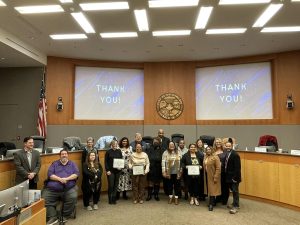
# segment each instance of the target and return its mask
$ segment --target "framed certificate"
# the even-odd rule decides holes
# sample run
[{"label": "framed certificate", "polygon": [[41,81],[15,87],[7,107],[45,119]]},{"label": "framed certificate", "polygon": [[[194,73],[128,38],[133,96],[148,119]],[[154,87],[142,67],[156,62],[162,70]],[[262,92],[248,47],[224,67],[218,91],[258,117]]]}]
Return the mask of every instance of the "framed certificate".
[{"label": "framed certificate", "polygon": [[142,165],[137,165],[133,166],[133,175],[144,175],[144,166]]},{"label": "framed certificate", "polygon": [[113,168],[119,169],[123,169],[125,165],[125,160],[124,159],[114,158],[113,161]]},{"label": "framed certificate", "polygon": [[200,169],[199,165],[189,165],[188,167],[187,165],[188,175],[200,175]]}]

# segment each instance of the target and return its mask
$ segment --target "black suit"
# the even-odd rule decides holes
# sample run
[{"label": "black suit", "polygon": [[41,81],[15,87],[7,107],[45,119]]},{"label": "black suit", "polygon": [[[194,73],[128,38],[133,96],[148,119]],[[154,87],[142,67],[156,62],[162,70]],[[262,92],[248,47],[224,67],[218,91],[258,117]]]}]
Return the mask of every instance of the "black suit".
[{"label": "black suit", "polygon": [[227,203],[229,196],[229,190],[232,190],[233,198],[233,207],[238,208],[239,208],[239,192],[238,188],[241,181],[241,166],[240,157],[237,152],[233,151],[235,150],[231,150],[227,152],[225,160],[225,174],[227,186],[226,191],[226,193],[224,193],[225,202]]},{"label": "black suit", "polygon": [[32,150],[31,167],[29,164],[26,151],[23,149],[14,153],[14,162],[16,169],[16,174],[15,183],[18,184],[28,179],[28,173],[32,173],[32,172],[36,174],[34,178],[30,180],[29,187],[31,189],[36,189],[37,187],[37,183],[39,179],[38,176],[39,171],[41,167],[41,163],[40,154],[37,150]]},{"label": "black suit", "polygon": [[161,139],[161,146],[163,150],[167,150],[169,145],[170,139],[166,137],[163,136],[162,138],[158,137],[159,138]]}]

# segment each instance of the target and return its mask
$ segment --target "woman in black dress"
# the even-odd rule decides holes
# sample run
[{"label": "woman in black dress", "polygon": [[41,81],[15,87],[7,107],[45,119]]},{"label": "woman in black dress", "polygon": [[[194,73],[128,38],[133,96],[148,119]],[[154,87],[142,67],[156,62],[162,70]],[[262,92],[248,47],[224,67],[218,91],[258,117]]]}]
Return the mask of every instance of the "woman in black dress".
[{"label": "woman in black dress", "polygon": [[149,149],[147,151],[148,156],[150,163],[150,170],[147,177],[148,183],[148,198],[147,196],[146,201],[152,200],[152,193],[153,191],[155,201],[159,201],[160,200],[158,196],[160,185],[160,183],[162,179],[162,169],[161,167],[162,155],[164,151],[161,146],[160,139],[158,138],[153,138],[153,142]]},{"label": "woman in black dress", "polygon": [[[83,164],[83,176],[82,183],[83,201],[85,209],[89,210],[97,210],[98,208],[98,203],[100,198],[101,186],[101,178],[103,170],[103,169],[100,163],[96,158],[96,156],[95,152],[89,152],[87,156],[86,160]],[[89,201],[91,196],[93,197],[93,207],[89,205]]]}]

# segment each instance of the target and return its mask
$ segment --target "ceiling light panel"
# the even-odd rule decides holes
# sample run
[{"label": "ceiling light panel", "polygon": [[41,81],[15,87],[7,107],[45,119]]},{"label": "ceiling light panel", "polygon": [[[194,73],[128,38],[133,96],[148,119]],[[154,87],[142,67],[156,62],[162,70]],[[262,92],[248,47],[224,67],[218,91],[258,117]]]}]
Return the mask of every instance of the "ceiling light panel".
[{"label": "ceiling light panel", "polygon": [[124,1],[122,2],[110,2],[92,3],[83,3],[79,4],[82,10],[86,11],[103,10],[118,10],[129,9],[129,5],[128,2],[124,2]]},{"label": "ceiling light panel", "polygon": [[0,7],[3,6],[8,6],[1,0],[0,1]]},{"label": "ceiling light panel", "polygon": [[147,14],[145,9],[141,10],[134,10],[135,17],[138,27],[139,31],[149,31],[149,27],[148,23]]},{"label": "ceiling light panel", "polygon": [[244,28],[227,28],[229,29],[225,28],[227,29],[208,29],[206,32],[206,34],[235,34],[246,33],[244,32],[248,29]]},{"label": "ceiling light panel", "polygon": [[84,34],[51,34],[53,35],[49,35],[52,39],[57,40],[66,40],[81,39],[87,39],[87,36]]},{"label": "ceiling light panel", "polygon": [[213,7],[201,7],[199,11],[199,12],[196,23],[195,28],[196,29],[204,29],[206,26],[209,18],[213,9]]},{"label": "ceiling light panel", "polygon": [[109,33],[100,33],[100,36],[103,38],[121,38],[136,37],[138,36],[137,32],[113,32]]},{"label": "ceiling light panel", "polygon": [[300,26],[289,26],[285,27],[266,27],[261,30],[261,32],[300,32]]},{"label": "ceiling light panel", "polygon": [[73,17],[86,33],[95,33],[95,31],[91,24],[90,23],[82,12],[77,12],[79,13],[71,13],[71,14]]},{"label": "ceiling light panel", "polygon": [[27,14],[44,13],[51,13],[60,12],[64,12],[64,9],[59,5],[36,5],[34,6],[29,6],[15,7],[15,8],[19,13],[23,14]]},{"label": "ceiling light panel", "polygon": [[227,5],[242,4],[260,4],[269,3],[272,1],[270,0],[220,0],[219,3],[219,5]]},{"label": "ceiling light panel", "polygon": [[198,6],[199,0],[150,0],[148,1],[149,7],[150,8],[156,8],[173,7],[183,7],[194,6]]},{"label": "ceiling light panel", "polygon": [[60,2],[64,4],[67,3],[73,3],[73,0],[59,0]]},{"label": "ceiling light panel", "polygon": [[262,27],[277,13],[283,5],[284,4],[270,4],[267,8],[256,21],[253,26],[254,27]]},{"label": "ceiling light panel", "polygon": [[189,35],[191,34],[191,30],[168,30],[164,31],[153,31],[152,34],[154,36],[182,36]]}]

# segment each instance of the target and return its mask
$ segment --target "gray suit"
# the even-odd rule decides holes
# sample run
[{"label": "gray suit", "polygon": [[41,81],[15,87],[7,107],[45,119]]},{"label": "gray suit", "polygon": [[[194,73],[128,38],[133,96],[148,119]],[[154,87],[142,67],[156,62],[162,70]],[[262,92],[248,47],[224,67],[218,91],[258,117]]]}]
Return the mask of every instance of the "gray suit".
[{"label": "gray suit", "polygon": [[27,154],[24,149],[14,153],[14,162],[16,169],[16,174],[15,183],[18,184],[28,179],[28,173],[32,173],[30,172],[36,173],[35,177],[33,178],[33,182],[36,183],[38,182],[38,174],[41,167],[41,163],[40,154],[37,150],[32,150],[32,156],[31,163],[31,167],[29,166],[29,162],[27,156]]}]

